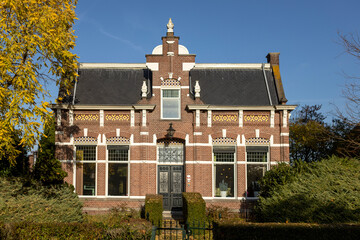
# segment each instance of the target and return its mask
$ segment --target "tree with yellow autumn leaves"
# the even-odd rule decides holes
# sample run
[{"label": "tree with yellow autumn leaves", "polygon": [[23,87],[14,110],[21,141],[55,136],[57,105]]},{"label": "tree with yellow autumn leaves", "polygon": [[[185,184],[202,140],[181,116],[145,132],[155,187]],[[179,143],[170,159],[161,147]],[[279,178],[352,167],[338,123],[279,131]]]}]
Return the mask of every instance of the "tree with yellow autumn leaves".
[{"label": "tree with yellow autumn leaves", "polygon": [[[0,159],[6,159],[13,165],[19,152],[17,147],[30,148],[35,145],[41,134],[41,126],[51,113],[49,109],[49,103],[45,99],[50,95],[44,85],[47,81],[55,81],[57,85],[69,90],[77,74],[76,70],[77,66],[77,56],[69,51],[75,47],[75,38],[73,25],[76,18],[75,11],[77,0],[1,0],[0,5],[0,122]],[[20,143],[13,138],[15,132],[20,132],[21,138]]]}]

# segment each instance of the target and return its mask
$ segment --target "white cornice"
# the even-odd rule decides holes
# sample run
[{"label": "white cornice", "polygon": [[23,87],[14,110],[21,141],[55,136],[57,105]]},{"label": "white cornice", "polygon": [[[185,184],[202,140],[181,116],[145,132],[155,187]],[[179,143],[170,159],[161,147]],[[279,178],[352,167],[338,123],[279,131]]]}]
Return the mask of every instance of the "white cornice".
[{"label": "white cornice", "polygon": [[187,109],[190,110],[293,110],[298,106],[296,105],[287,105],[267,106],[232,106],[212,105],[187,105]]},{"label": "white cornice", "polygon": [[141,69],[146,68],[146,64],[144,63],[80,63],[79,68],[82,69],[86,69],[103,68],[143,68]]},{"label": "white cornice", "polygon": [[[194,69],[214,68],[231,68],[250,69],[262,69],[262,63],[195,63],[195,65]],[[270,69],[270,64],[268,63],[267,62],[264,66],[265,69]]]},{"label": "white cornice", "polygon": [[52,104],[51,107],[51,109],[65,109],[84,110],[135,110],[154,110],[154,109],[156,105],[77,105],[59,104]]}]

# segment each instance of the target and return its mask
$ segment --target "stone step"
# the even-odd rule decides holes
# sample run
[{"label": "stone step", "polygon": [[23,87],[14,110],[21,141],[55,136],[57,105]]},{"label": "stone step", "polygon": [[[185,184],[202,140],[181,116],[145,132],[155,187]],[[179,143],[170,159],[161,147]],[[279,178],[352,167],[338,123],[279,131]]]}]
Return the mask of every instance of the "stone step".
[{"label": "stone step", "polygon": [[179,221],[182,221],[183,219],[183,215],[182,211],[177,211],[179,212],[173,211],[163,211],[163,219],[171,219]]}]

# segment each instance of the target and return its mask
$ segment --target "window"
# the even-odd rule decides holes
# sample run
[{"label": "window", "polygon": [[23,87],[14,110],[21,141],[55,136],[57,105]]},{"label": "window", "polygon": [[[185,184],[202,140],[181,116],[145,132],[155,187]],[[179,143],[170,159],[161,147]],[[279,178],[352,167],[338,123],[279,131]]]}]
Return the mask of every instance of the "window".
[{"label": "window", "polygon": [[247,148],[246,146],[247,158],[247,197],[257,197],[259,193],[260,189],[259,181],[265,174],[267,170],[268,166],[268,147],[266,146],[248,146]]},{"label": "window", "polygon": [[82,146],[76,146],[76,155],[77,167],[76,192],[80,195],[95,196],[96,182],[96,146],[86,146],[80,145]]},{"label": "window", "polygon": [[167,89],[163,89],[165,90],[162,90],[162,119],[180,119],[180,105],[181,107],[180,98],[180,90]]},{"label": "window", "polygon": [[127,196],[128,190],[128,160],[129,146],[117,145],[111,146],[107,146],[108,154],[108,183],[107,181],[108,187],[108,196]]},{"label": "window", "polygon": [[215,177],[214,175],[215,181],[214,180],[215,185],[214,187],[215,189],[215,197],[234,197],[234,192],[235,184],[234,179],[235,179],[234,175],[235,171],[235,146],[214,146],[213,149],[214,171]]}]

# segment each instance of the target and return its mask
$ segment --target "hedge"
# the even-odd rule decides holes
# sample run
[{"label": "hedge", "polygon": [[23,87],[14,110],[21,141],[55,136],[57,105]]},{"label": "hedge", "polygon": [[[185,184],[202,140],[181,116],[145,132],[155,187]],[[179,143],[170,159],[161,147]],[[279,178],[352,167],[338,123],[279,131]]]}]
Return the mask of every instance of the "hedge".
[{"label": "hedge", "polygon": [[150,221],[153,224],[160,227],[162,224],[163,201],[163,199],[162,195],[150,194],[146,194],[145,203],[145,215],[146,219]]},{"label": "hedge", "polygon": [[205,221],[206,217],[205,211],[206,207],[206,206],[205,202],[200,193],[192,192],[184,192],[182,193],[183,203],[183,212],[185,221],[189,223],[189,224],[196,223],[201,223]]},{"label": "hedge", "polygon": [[347,240],[358,239],[360,235],[360,224],[319,224],[297,223],[254,223],[234,222],[234,220],[224,220],[213,223],[213,240],[222,239],[233,240],[237,239],[248,240],[252,239],[263,240],[277,239],[278,240],[301,240],[305,239],[310,240],[321,240],[342,239]]},{"label": "hedge", "polygon": [[150,239],[152,227],[151,223],[142,219],[132,219],[128,221],[124,221],[115,227],[111,227],[105,224],[97,223],[35,223],[25,222],[5,224],[0,222],[0,239],[8,240],[23,239],[59,239],[57,240],[68,239],[125,239],[129,240],[146,239]]},{"label": "hedge", "polygon": [[93,224],[77,223],[39,223],[19,222],[21,223],[4,224],[0,224],[0,235],[1,239],[10,239],[8,240],[17,239],[60,239],[58,240],[67,239],[106,239],[106,230],[102,227],[98,225]]}]

